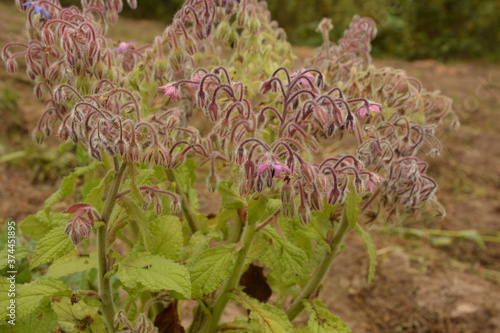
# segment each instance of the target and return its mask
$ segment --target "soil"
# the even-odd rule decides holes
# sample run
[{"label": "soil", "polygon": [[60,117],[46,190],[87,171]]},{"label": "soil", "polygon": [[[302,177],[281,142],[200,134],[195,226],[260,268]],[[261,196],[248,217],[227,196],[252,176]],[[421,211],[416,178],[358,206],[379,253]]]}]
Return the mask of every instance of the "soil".
[{"label": "soil", "polygon": [[[434,247],[428,238],[419,239],[394,235],[390,226],[376,223],[371,232],[378,249],[378,264],[375,278],[371,285],[366,285],[367,251],[357,235],[351,234],[347,237],[345,250],[339,255],[323,288],[321,296],[332,312],[347,322],[354,332],[500,332],[500,243],[486,241],[487,249],[482,249],[471,240],[453,239],[451,244]],[[432,227],[437,230],[476,230],[483,235],[500,235],[500,120],[500,65],[487,63],[462,63],[444,64],[431,60],[411,62],[400,60],[375,60],[375,65],[402,68],[409,74],[419,79],[428,90],[440,89],[443,94],[452,97],[462,125],[459,131],[448,133],[442,140],[444,148],[440,156],[431,161],[429,171],[440,185],[438,197],[448,213],[442,221],[430,224],[425,221],[410,227],[424,229]],[[41,180],[34,176],[32,166],[21,156],[8,162],[0,162],[0,224],[8,218],[20,221],[41,208],[57,182],[52,176]],[[42,108],[34,101],[31,84],[24,78],[23,67],[16,76],[8,75],[2,65],[0,69],[0,92],[14,92],[17,96],[17,107],[11,109],[0,103],[0,157],[29,146],[30,134]],[[0,3],[0,30],[6,32],[0,35],[0,45],[19,39],[23,17],[10,5]],[[134,31],[142,31],[141,24],[145,24],[144,30],[161,32],[161,23],[133,22]],[[299,55],[311,51],[298,48]],[[132,39],[140,41],[140,35]]]}]

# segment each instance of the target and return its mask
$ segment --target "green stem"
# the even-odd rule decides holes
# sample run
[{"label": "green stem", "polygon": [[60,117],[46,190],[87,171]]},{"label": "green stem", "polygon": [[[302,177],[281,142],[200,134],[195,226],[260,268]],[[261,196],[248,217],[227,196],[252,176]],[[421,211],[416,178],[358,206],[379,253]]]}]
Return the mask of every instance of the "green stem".
[{"label": "green stem", "polygon": [[286,312],[289,319],[292,320],[305,309],[302,300],[306,299],[312,295],[322,283],[330,269],[333,261],[336,256],[345,236],[349,230],[349,225],[346,212],[344,207],[344,210],[340,224],[330,245],[330,251],[326,253],[313,275],[300,294],[293,302]]},{"label": "green stem", "polygon": [[181,207],[183,215],[186,219],[190,229],[193,234],[199,229],[199,225],[195,215],[190,206],[188,197],[179,184],[178,180],[173,170],[166,169],[166,174],[169,181],[175,182],[176,186],[176,191],[181,197],[182,202],[181,203]]},{"label": "green stem", "polygon": [[113,181],[110,193],[107,197],[101,216],[102,216],[102,220],[105,224],[96,230],[96,237],[98,260],[98,289],[99,297],[102,303],[102,310],[106,323],[109,332],[116,332],[114,323],[115,311],[109,278],[105,276],[107,269],[107,231],[109,219],[114,208],[116,196],[120,187],[121,183],[126,167],[126,163],[124,162],[119,169],[119,170]]},{"label": "green stem", "polygon": [[226,282],[214,303],[212,310],[212,317],[210,320],[207,332],[211,333],[216,332],[217,326],[223,313],[230,298],[230,293],[236,288],[243,273],[246,267],[246,259],[254,236],[256,231],[256,223],[251,225],[246,225],[243,231],[240,242],[242,247],[238,253],[235,263],[234,269],[232,274]]}]

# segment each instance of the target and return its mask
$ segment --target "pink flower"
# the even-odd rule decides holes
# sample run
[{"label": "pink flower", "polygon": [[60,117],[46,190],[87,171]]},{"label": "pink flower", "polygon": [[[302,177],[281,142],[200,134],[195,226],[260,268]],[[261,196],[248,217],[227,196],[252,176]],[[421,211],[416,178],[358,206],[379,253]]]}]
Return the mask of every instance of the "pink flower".
[{"label": "pink flower", "polygon": [[288,166],[280,163],[272,164],[274,163],[264,163],[259,165],[258,166],[258,174],[259,176],[263,173],[270,168],[274,171],[274,175],[279,178],[283,178],[283,172],[288,174],[292,173]]},{"label": "pink flower", "polygon": [[197,90],[199,88],[199,84],[203,77],[203,75],[196,73],[198,74],[193,75],[192,79],[191,80],[197,83],[190,83],[190,84],[193,88]]},{"label": "pink flower", "polygon": [[[308,69],[305,68],[301,68],[301,69],[290,74],[290,78],[292,79],[299,75],[303,73]],[[308,80],[304,78],[301,78],[300,81],[302,85],[309,88],[310,86],[310,84]],[[307,72],[303,75],[311,79],[314,79],[314,75],[309,72]]]},{"label": "pink flower", "polygon": [[167,85],[158,87],[160,88],[158,89],[163,89],[164,91],[164,96],[171,96],[171,100],[173,101],[179,97],[177,90],[177,89],[174,85],[170,84]]},{"label": "pink flower", "polygon": [[380,107],[384,106],[383,105],[375,102],[369,101],[369,110],[367,110],[366,106],[364,105],[356,111],[359,113],[359,117],[362,118],[364,118],[369,112],[369,111],[373,111],[379,113],[380,113]]},{"label": "pink flower", "polygon": [[135,42],[120,42],[118,46],[113,49],[115,51],[119,53],[123,53],[128,50],[132,48],[134,43]]}]

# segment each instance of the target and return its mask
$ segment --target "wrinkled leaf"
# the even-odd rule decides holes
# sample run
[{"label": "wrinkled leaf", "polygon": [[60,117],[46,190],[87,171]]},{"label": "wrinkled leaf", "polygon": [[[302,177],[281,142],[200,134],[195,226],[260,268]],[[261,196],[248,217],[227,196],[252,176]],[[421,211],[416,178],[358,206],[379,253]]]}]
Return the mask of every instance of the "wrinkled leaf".
[{"label": "wrinkled leaf", "polygon": [[237,252],[234,251],[234,245],[225,245],[207,249],[196,256],[188,267],[191,279],[192,293],[192,298],[196,299],[213,291],[220,287],[224,281],[230,274],[232,272],[234,260]]},{"label": "wrinkled leaf", "polygon": [[177,292],[187,298],[191,298],[191,285],[189,273],[186,267],[165,258],[145,252],[128,257],[119,264],[118,273],[122,282],[126,287],[134,289],[139,288],[138,283],[150,291],[157,292],[163,290],[169,290]]},{"label": "wrinkled leaf", "polygon": [[51,277],[58,278],[72,274],[78,272],[82,272],[96,267],[97,263],[97,252],[95,251],[91,252],[91,254],[87,256],[83,256],[79,255],[76,251],[72,251],[71,253],[56,260],[51,264],[45,276]]},{"label": "wrinkled leaf", "polygon": [[46,235],[39,242],[34,252],[32,262],[31,260],[30,266],[32,269],[46,263],[48,263],[62,257],[70,252],[75,247],[68,235],[64,233],[65,226],[59,226],[54,228]]},{"label": "wrinkled leaf", "polygon": [[306,311],[310,312],[310,317],[308,321],[308,333],[352,333],[351,329],[338,317],[331,314],[325,305],[319,300],[314,300],[313,302],[306,300],[304,303]]},{"label": "wrinkled leaf", "polygon": [[258,323],[260,327],[260,332],[265,333],[284,333],[292,331],[293,327],[285,313],[280,309],[267,303],[261,303],[258,301],[245,295],[244,293],[240,293],[233,298],[246,309],[250,311],[249,317],[251,321],[254,321]]}]

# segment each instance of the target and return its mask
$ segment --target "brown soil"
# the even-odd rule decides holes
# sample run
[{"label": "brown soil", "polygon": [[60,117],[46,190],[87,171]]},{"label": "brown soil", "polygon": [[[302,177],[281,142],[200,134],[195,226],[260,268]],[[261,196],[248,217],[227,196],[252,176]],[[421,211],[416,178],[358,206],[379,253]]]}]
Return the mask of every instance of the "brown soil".
[{"label": "brown soil", "polygon": [[[369,286],[365,284],[367,260],[366,250],[358,236],[353,233],[347,237],[346,248],[337,259],[322,291],[322,298],[333,312],[347,322],[354,332],[500,332],[500,243],[487,242],[487,250],[481,250],[474,242],[455,239],[451,245],[433,248],[428,240],[405,238],[391,234],[386,227],[376,224],[372,229],[379,256],[375,281]],[[431,161],[430,172],[440,185],[438,196],[448,215],[432,227],[445,230],[459,230],[474,229],[480,231],[500,232],[500,121],[498,115],[500,103],[500,65],[475,63],[441,64],[432,60],[413,62],[397,60],[374,60],[376,66],[390,66],[404,69],[409,74],[421,80],[428,90],[440,89],[442,93],[453,98],[462,124],[460,131],[448,134],[443,139],[444,149],[439,157]],[[51,182],[33,182],[33,171],[22,158],[8,163],[0,163],[0,224],[9,217],[19,221],[40,209],[54,186]],[[0,91],[11,90],[18,94],[18,110],[0,109],[0,156],[29,146],[30,132],[35,125],[40,109],[33,100],[30,84],[25,80],[22,71],[16,76],[8,75],[2,66],[0,70]],[[0,35],[0,46],[19,37],[22,18],[12,7],[0,3],[0,29],[5,32]],[[161,31],[161,24],[148,22],[144,30]],[[140,23],[133,23],[134,31],[141,31]],[[429,223],[422,220],[421,227],[429,228]]]}]

